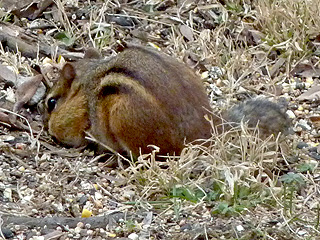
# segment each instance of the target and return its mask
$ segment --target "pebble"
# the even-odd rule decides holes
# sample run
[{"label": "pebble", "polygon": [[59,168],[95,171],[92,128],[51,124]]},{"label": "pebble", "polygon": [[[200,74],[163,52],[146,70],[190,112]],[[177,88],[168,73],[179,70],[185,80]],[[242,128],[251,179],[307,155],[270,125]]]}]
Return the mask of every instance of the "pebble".
[{"label": "pebble", "polygon": [[312,147],[308,149],[310,153],[311,152],[316,152],[317,153],[318,152],[318,148],[316,147]]},{"label": "pebble", "polygon": [[213,66],[213,68],[212,66],[208,73],[209,77],[213,79],[217,79],[221,77],[224,74],[225,70],[217,66]]},{"label": "pebble", "polygon": [[287,110],[286,113],[290,119],[295,119],[296,117],[296,116],[292,110]]},{"label": "pebble", "polygon": [[13,238],[14,236],[13,232],[9,229],[7,228],[1,228],[1,231],[5,238]]},{"label": "pebble", "polygon": [[314,152],[310,152],[309,155],[313,158],[318,161],[320,160],[320,155],[318,153]]},{"label": "pebble", "polygon": [[45,237],[43,236],[35,236],[31,238],[34,240],[45,240]]},{"label": "pebble", "polygon": [[298,126],[302,127],[303,130],[311,130],[311,127],[306,120],[302,119],[297,123],[297,128]]},{"label": "pebble", "polygon": [[100,209],[103,208],[103,204],[100,200],[96,200],[95,199],[94,204],[95,207]]},{"label": "pebble", "polygon": [[15,139],[15,137],[14,136],[6,135],[1,135],[0,138],[0,140],[4,142],[13,143]]},{"label": "pebble", "polygon": [[81,228],[80,227],[76,227],[74,230],[75,233],[78,234],[81,232]]},{"label": "pebble", "polygon": [[95,192],[94,195],[95,195],[95,199],[98,200],[99,200],[103,198],[102,194],[99,192]]},{"label": "pebble", "polygon": [[305,230],[300,230],[299,232],[298,230],[298,235],[302,236],[307,234],[308,232]]},{"label": "pebble", "polygon": [[131,190],[125,190],[123,193],[123,197],[128,198],[126,199],[130,199],[134,197],[135,195],[135,191]]},{"label": "pebble", "polygon": [[10,201],[11,203],[12,201],[12,189],[10,188],[5,188],[3,192],[3,194],[4,198]]},{"label": "pebble", "polygon": [[80,239],[81,237],[80,233],[78,233],[72,237],[75,239]]},{"label": "pebble", "polygon": [[84,227],[84,223],[82,222],[78,222],[77,225],[78,228],[83,228]]},{"label": "pebble", "polygon": [[25,150],[27,147],[28,146],[24,143],[16,143],[15,146],[15,148],[21,150]]},{"label": "pebble", "polygon": [[25,167],[22,166],[18,168],[18,171],[23,172],[25,171]]},{"label": "pebble", "polygon": [[128,237],[129,239],[134,240],[138,240],[139,238],[139,236],[135,233],[131,233]]},{"label": "pebble", "polygon": [[300,83],[296,84],[296,89],[301,90],[307,89],[306,88],[306,87],[305,83]]},{"label": "pebble", "polygon": [[192,230],[192,228],[191,224],[185,224],[181,226],[180,229],[181,232],[189,230]]},{"label": "pebble", "polygon": [[298,126],[294,128],[294,131],[297,133],[299,133],[303,131],[302,127]]},{"label": "pebble", "polygon": [[302,117],[300,116],[304,116],[304,112],[300,110],[295,110],[294,112],[295,116]]},{"label": "pebble", "polygon": [[299,142],[297,145],[297,148],[300,149],[307,148],[309,145],[307,143],[303,142]]},{"label": "pebble", "polygon": [[79,204],[81,205],[85,205],[85,204],[88,200],[88,196],[86,195],[82,195],[79,200]]},{"label": "pebble", "polygon": [[38,210],[37,209],[33,209],[30,211],[34,214],[37,214],[38,212]]},{"label": "pebble", "polygon": [[241,225],[237,225],[236,228],[238,232],[240,232],[244,230],[244,227]]},{"label": "pebble", "polygon": [[[313,138],[320,138],[320,133],[311,133],[313,134]],[[314,140],[315,142],[315,139]]]},{"label": "pebble", "polygon": [[48,199],[51,200],[55,200],[55,197],[53,195],[49,195]]}]

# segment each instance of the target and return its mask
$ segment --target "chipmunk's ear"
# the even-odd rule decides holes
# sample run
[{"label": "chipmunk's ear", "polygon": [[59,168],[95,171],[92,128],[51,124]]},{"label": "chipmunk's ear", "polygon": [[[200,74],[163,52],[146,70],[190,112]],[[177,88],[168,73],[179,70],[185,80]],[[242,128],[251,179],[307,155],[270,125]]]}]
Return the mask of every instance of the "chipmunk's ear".
[{"label": "chipmunk's ear", "polygon": [[102,58],[101,53],[96,49],[92,48],[88,48],[85,52],[84,59],[98,59]]},{"label": "chipmunk's ear", "polygon": [[67,81],[71,83],[74,78],[75,78],[76,74],[76,73],[75,69],[73,65],[69,63],[66,63],[63,67],[61,71],[61,76]]}]

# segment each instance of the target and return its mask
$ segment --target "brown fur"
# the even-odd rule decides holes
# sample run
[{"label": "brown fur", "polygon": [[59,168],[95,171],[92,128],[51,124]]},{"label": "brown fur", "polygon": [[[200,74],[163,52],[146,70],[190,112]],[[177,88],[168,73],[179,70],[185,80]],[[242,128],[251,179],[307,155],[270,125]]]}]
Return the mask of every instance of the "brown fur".
[{"label": "brown fur", "polygon": [[[49,133],[63,143],[70,146],[80,146],[86,144],[84,131],[90,131],[93,136],[116,151],[120,152],[131,151],[134,156],[138,156],[140,152],[145,153],[150,152],[148,145],[152,144],[160,147],[162,154],[179,154],[184,146],[185,141],[189,142],[199,138],[210,138],[210,123],[204,118],[210,108],[207,97],[200,79],[186,66],[170,57],[142,47],[129,47],[109,61],[93,59],[85,59],[76,63],[69,63],[62,69],[61,78],[48,95],[47,100],[56,99],[56,106],[48,115],[48,125]],[[95,57],[95,54],[88,54]]]},{"label": "brown fur", "polygon": [[[46,99],[47,109],[46,120],[49,133],[61,142],[70,146],[77,147],[87,144],[85,137],[85,131],[89,132],[99,141],[118,152],[131,152],[135,158],[141,153],[147,153],[152,150],[147,145],[155,145],[160,147],[160,154],[179,154],[183,148],[184,144],[200,138],[205,139],[211,137],[211,124],[204,118],[207,114],[216,126],[222,123],[221,119],[209,114],[210,107],[207,96],[200,80],[187,66],[166,55],[141,47],[129,47],[108,61],[99,59],[100,55],[91,49],[86,54],[84,59],[78,62],[65,64],[61,72],[61,78],[51,90]],[[223,129],[227,129],[243,121],[248,122],[248,127],[254,127],[258,124],[263,135],[281,132],[286,133],[290,123],[288,117],[277,104],[264,100],[250,100],[231,109],[222,115],[228,124]]]}]

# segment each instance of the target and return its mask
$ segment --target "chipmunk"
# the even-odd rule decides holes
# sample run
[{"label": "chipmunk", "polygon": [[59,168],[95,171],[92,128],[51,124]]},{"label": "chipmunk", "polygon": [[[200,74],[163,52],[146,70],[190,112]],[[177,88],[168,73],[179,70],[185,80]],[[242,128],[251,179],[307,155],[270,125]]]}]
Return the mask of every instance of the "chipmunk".
[{"label": "chipmunk", "polygon": [[[186,144],[197,139],[209,139],[212,135],[212,125],[205,116],[209,116],[215,126],[223,123],[219,117],[210,114],[210,106],[208,98],[201,80],[189,67],[169,56],[144,47],[133,46],[125,49],[116,56],[110,60],[102,60],[98,54],[90,52],[86,53],[84,59],[73,63],[66,63],[62,69],[59,81],[55,84],[46,97],[46,105],[47,113],[45,119],[47,123],[49,133],[60,142],[68,146],[79,147],[88,143],[85,137],[87,131],[100,142],[119,153],[130,152],[136,157],[143,153],[148,153],[152,150],[148,146],[153,144],[161,148],[159,154],[179,154]],[[288,121],[287,117],[276,104],[263,100],[255,102],[253,100],[234,109],[236,116],[230,113],[224,114],[224,119],[240,122],[242,118],[249,121],[249,125],[254,126],[260,120],[267,125],[261,116],[256,118],[250,123],[251,116],[256,115],[257,111],[265,113],[266,110],[275,113],[279,123],[273,132],[280,132],[285,128]]]}]

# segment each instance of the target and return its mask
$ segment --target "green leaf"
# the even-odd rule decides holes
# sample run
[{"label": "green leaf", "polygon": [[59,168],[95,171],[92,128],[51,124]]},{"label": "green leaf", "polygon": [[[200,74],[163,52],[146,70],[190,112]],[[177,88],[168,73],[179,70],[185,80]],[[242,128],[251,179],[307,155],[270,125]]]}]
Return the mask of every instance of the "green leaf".
[{"label": "green leaf", "polygon": [[54,37],[65,45],[68,46],[72,46],[74,44],[75,40],[68,32],[64,31],[60,32],[58,32]]},{"label": "green leaf", "polygon": [[228,205],[228,203],[222,202],[221,202],[212,210],[212,214],[221,214],[227,216],[238,215],[240,211],[241,211],[245,208],[238,206],[235,208],[231,206]]},{"label": "green leaf", "polygon": [[309,163],[305,163],[298,166],[298,171],[302,173],[313,172],[313,169],[314,171],[316,165],[314,164]]},{"label": "green leaf", "polygon": [[297,185],[297,187],[301,186],[305,184],[305,182],[301,175],[296,173],[289,172],[289,173],[282,176],[281,176],[280,180],[284,183],[288,185]]}]

